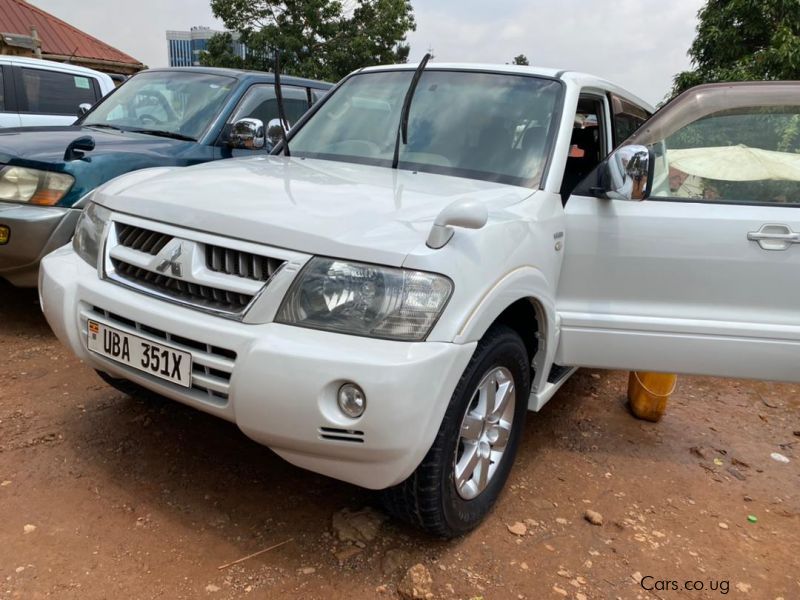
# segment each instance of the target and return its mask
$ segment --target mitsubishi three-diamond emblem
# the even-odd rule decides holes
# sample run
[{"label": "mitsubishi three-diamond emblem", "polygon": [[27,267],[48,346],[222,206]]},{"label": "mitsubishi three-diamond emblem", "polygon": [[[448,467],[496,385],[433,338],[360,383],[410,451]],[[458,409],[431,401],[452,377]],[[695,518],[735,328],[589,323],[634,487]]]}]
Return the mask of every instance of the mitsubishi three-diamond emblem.
[{"label": "mitsubishi three-diamond emblem", "polygon": [[165,273],[169,269],[172,276],[179,278],[182,278],[182,265],[179,259],[182,254],[183,245],[179,243],[172,251],[167,258],[165,258],[157,265],[156,270],[160,273]]}]

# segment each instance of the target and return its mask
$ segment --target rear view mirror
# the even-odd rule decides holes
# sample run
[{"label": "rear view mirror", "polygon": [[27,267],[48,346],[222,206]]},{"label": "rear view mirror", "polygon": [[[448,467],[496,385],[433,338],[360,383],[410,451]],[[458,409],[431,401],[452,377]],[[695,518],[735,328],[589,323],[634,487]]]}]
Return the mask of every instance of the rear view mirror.
[{"label": "rear view mirror", "polygon": [[650,150],[646,147],[638,145],[621,146],[606,159],[605,195],[610,199],[631,200],[641,201],[649,197],[653,163]]},{"label": "rear view mirror", "polygon": [[284,136],[287,132],[280,119],[276,118],[270,120],[267,127],[267,137],[270,145],[270,149],[275,147],[278,143],[284,139]]},{"label": "rear view mirror", "polygon": [[253,118],[244,118],[235,122],[232,127],[228,140],[228,144],[233,148],[254,150],[263,149],[265,145],[265,140],[264,125],[261,120]]},{"label": "rear view mirror", "polygon": [[84,116],[86,114],[91,110],[92,106],[90,103],[83,103],[79,104],[78,109],[77,116],[80,117]]}]

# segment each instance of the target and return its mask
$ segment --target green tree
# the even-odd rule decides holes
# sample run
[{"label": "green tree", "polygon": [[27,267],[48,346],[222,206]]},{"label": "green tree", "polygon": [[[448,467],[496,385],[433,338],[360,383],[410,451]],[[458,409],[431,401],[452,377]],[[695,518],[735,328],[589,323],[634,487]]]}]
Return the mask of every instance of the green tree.
[{"label": "green tree", "polygon": [[693,86],[703,83],[726,81],[800,79],[800,0],[709,0],[698,14],[699,21],[695,40],[689,50],[693,69],[677,74],[674,79],[672,94],[676,95]]},{"label": "green tree", "polygon": [[[272,69],[274,50],[280,50],[282,70],[292,75],[336,81],[355,69],[371,65],[406,62],[410,47],[405,43],[407,32],[415,30],[416,25],[410,0],[210,0],[214,15],[222,20],[227,29],[238,32],[249,53],[242,66],[264,70]],[[203,57],[204,64],[224,65],[230,59],[232,67],[238,64],[220,44]]]},{"label": "green tree", "polygon": [[521,55],[518,55],[513,59],[511,64],[518,65],[529,66],[530,64],[529,60],[528,59],[524,54],[519,54]]},{"label": "green tree", "polygon": [[229,33],[222,33],[213,35],[208,41],[206,49],[200,56],[200,63],[205,66],[216,67],[241,68],[251,68],[244,59],[233,52],[233,36]]}]

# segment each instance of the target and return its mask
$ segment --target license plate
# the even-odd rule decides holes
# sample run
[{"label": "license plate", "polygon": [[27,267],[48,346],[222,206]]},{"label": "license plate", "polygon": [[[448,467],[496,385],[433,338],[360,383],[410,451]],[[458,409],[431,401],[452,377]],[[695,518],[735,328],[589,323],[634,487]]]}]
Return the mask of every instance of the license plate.
[{"label": "license plate", "polygon": [[187,388],[191,387],[192,361],[191,354],[124,332],[90,320],[88,324],[88,346],[89,350],[120,363]]}]

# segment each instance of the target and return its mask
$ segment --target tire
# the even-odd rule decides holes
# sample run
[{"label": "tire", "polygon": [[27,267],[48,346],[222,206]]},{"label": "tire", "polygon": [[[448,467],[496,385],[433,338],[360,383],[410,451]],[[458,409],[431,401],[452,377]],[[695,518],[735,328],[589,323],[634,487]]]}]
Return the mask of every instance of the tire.
[{"label": "tire", "polygon": [[[391,515],[439,537],[452,538],[465,534],[476,527],[492,509],[510,473],[524,427],[531,376],[530,361],[523,341],[515,331],[505,326],[494,326],[479,343],[454,392],[432,447],[412,475],[403,482],[384,491],[383,504]],[[507,381],[512,382],[514,394],[509,397],[499,422],[495,423],[497,414],[484,421],[476,420],[476,415],[485,414],[480,388],[495,389],[496,401],[501,403]],[[496,454],[504,437],[506,441],[500,456]],[[508,425],[507,435],[498,435]]]},{"label": "tire", "polygon": [[118,391],[128,396],[140,399],[149,398],[155,396],[154,393],[142,387],[137,384],[125,379],[119,379],[99,370],[95,370],[97,374],[104,382]]}]

